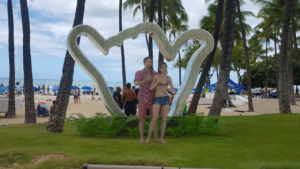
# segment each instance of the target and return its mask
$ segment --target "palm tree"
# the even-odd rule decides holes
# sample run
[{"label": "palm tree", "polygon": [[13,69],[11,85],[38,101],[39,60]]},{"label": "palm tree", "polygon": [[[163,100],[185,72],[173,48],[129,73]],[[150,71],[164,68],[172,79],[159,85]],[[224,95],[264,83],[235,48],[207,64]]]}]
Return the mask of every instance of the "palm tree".
[{"label": "palm tree", "polygon": [[279,72],[280,82],[280,86],[279,91],[280,89],[279,104],[279,109],[280,113],[291,113],[291,111],[288,93],[289,88],[286,83],[287,81],[287,70],[285,65],[287,61],[287,55],[288,41],[288,37],[289,27],[291,19],[291,13],[293,9],[293,0],[286,0],[286,4],[285,9],[283,23],[281,41],[280,60]]},{"label": "palm tree", "polygon": [[[217,11],[217,4],[215,3],[211,4],[210,4],[208,8],[208,15],[201,17],[203,18],[199,21],[199,25],[201,29],[204,29],[213,34],[213,33],[215,29],[215,23]],[[254,17],[255,15],[250,11],[241,11],[241,17],[243,21],[243,25],[245,32],[245,36],[249,35],[252,30],[252,29],[250,25],[245,23],[245,17],[250,16]],[[238,43],[242,40],[241,35],[241,30],[239,21],[238,17],[236,17],[235,22],[235,29],[234,34],[236,43]],[[221,26],[219,34],[220,44],[222,48],[222,40],[224,33],[224,24],[225,18],[223,13],[223,15],[221,21]],[[245,5],[244,1],[240,1],[240,2],[241,7],[244,3]],[[224,9],[221,11],[224,13]]]},{"label": "palm tree", "polygon": [[[150,1],[148,0],[128,0],[124,2],[123,5],[124,10],[128,9],[127,8],[131,9],[134,6],[136,6],[133,13],[133,17],[135,17],[136,13],[140,10],[142,10],[143,20],[144,23],[146,21],[145,16],[145,7],[147,3],[147,1]],[[145,33],[146,42],[148,50],[148,52],[150,52],[148,47],[149,43],[148,40],[147,33]]]},{"label": "palm tree", "polygon": [[[293,1],[293,5],[294,7],[292,11],[292,33],[294,38],[293,39],[295,51],[298,57],[299,63],[300,61],[300,56],[299,51],[297,45],[296,32],[296,28],[295,24],[296,26],[295,19],[295,12],[298,8],[299,11],[299,5],[298,1],[294,2],[296,1]],[[298,7],[297,8],[297,9],[294,8]]]},{"label": "palm tree", "polygon": [[290,71],[287,76],[289,76],[290,90],[290,101],[291,105],[297,105],[295,101],[294,88],[293,70],[293,49],[292,34],[292,29],[290,29],[289,36],[290,34],[289,39],[290,55]]},{"label": "palm tree", "polygon": [[[23,38],[23,63],[24,75],[25,105],[25,123],[36,123],[35,105],[34,102],[33,84],[32,71],[31,59],[30,44],[30,25],[28,9],[27,2],[26,0],[20,0],[21,14],[22,18]],[[15,85],[11,86],[12,87]]]},{"label": "palm tree", "polygon": [[[162,29],[162,14],[161,9],[162,11],[162,5],[161,0],[158,0],[158,24]],[[164,61],[164,57],[162,55],[160,51],[159,50],[159,55],[158,64],[159,66],[159,63]]]},{"label": "palm tree", "polygon": [[[188,22],[188,16],[185,12],[185,15],[182,15],[179,19],[177,15],[172,15],[167,17],[168,19],[168,24],[166,25],[170,25],[170,31],[169,38],[171,42],[171,40],[172,35],[173,35],[175,39],[177,31],[179,35],[182,31],[187,31],[188,29],[188,25],[183,24],[187,22]],[[179,83],[181,86],[181,56],[180,51],[178,51],[179,57]]]},{"label": "palm tree", "polygon": [[[269,25],[266,21],[266,20],[258,24],[254,29],[256,30],[254,36],[249,40],[252,41],[256,41],[260,43],[265,43],[266,47],[266,73],[265,90],[265,98],[267,98],[267,94],[268,80],[268,46],[270,42],[271,39],[275,39],[275,35],[274,35],[272,30],[269,26]],[[262,31],[259,30],[262,29]]]},{"label": "palm tree", "polygon": [[247,77],[247,82],[248,102],[248,106],[249,112],[254,112],[253,104],[252,100],[251,83],[251,74],[249,66],[249,65],[248,48],[247,48],[245,32],[243,26],[241,15],[240,9],[240,5],[239,0],[235,0],[237,1],[237,8],[239,21],[241,29],[243,42],[244,54],[246,63]]},{"label": "palm tree", "polygon": [[9,80],[9,87],[10,85],[9,92],[9,105],[7,114],[7,118],[15,118],[15,97],[14,93],[15,93],[14,89],[15,83],[15,74],[14,55],[14,32],[13,13],[12,4],[11,0],[8,0],[7,3],[8,17],[9,35],[9,63],[10,67]]},{"label": "palm tree", "polygon": [[[150,10],[149,21],[149,22],[153,22],[155,3],[156,2],[155,0],[151,0]],[[149,49],[149,57],[153,58],[153,41],[151,35],[149,38],[148,51]],[[153,70],[153,65],[152,68]]]},{"label": "palm tree", "polygon": [[249,46],[249,50],[250,54],[254,61],[255,61],[260,58],[264,58],[265,56],[265,54],[266,50],[264,50],[262,44],[254,41],[251,41],[251,44],[250,41],[248,41]]},{"label": "palm tree", "polygon": [[[124,49],[124,45],[123,45],[124,43],[122,42],[121,50],[122,66],[122,74],[123,82],[123,86],[126,86],[126,76],[125,61],[125,56]],[[123,31],[122,30],[122,0],[119,0],[119,32]]]},{"label": "palm tree", "polygon": [[[214,31],[215,25],[215,21],[217,10],[217,4],[210,4],[208,8],[208,16],[204,16],[200,21],[200,27],[208,31],[212,34]],[[235,27],[234,35],[236,43],[240,43],[240,42],[242,39],[240,35],[241,35],[241,31],[239,21],[237,17],[235,20],[234,28]],[[219,36],[220,40],[220,44],[222,48],[223,37],[224,35],[224,24],[225,18],[223,14]],[[252,12],[248,11],[242,11],[241,14],[242,20],[244,21],[246,16],[254,16],[254,14]],[[246,34],[248,36],[252,29],[251,26],[243,22],[243,26]],[[228,92],[226,98],[228,98],[229,107],[235,107],[235,106],[232,102],[228,94]],[[199,97],[196,96],[197,100],[199,98],[200,100],[200,92],[202,91],[199,91]],[[245,3],[242,0],[240,5],[242,5]],[[192,103],[196,104],[196,100]],[[194,108],[197,105],[193,105]],[[203,82],[203,86],[204,84],[206,82]],[[224,9],[221,11],[224,12]],[[203,89],[198,88],[201,90]],[[195,98],[195,93],[194,96]]]},{"label": "palm tree", "polygon": [[234,35],[235,25],[233,24],[235,20],[236,12],[236,1],[231,1],[227,0],[225,6],[225,11],[224,32],[224,40],[227,43],[223,43],[221,60],[220,69],[215,96],[213,100],[212,106],[208,115],[211,116],[220,116],[222,107],[223,107],[223,101],[227,92],[227,86],[229,78],[231,59],[234,43]]},{"label": "palm tree", "polygon": [[[71,90],[71,85],[72,87],[74,68],[75,62],[67,50],[66,54],[62,72],[62,75],[60,83],[60,87],[57,96],[56,103],[52,108],[50,117],[46,129],[47,131],[56,132],[63,132],[64,123],[64,119],[57,119],[57,118],[66,116],[66,113],[69,102],[69,98]],[[84,12],[85,4],[85,0],[77,0],[77,4],[75,16],[73,24],[73,28],[74,27],[83,23]],[[77,39],[78,46],[80,42],[80,38]]]}]

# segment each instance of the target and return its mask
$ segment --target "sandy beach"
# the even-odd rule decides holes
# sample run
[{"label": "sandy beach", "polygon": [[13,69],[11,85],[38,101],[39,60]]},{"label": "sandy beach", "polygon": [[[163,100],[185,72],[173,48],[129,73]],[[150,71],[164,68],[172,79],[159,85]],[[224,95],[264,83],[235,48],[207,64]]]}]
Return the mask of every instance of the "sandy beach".
[{"label": "sandy beach", "polygon": [[[248,112],[242,113],[238,112],[234,112],[234,110],[248,110],[248,105],[238,106],[235,108],[227,108],[232,112],[228,112],[225,108],[222,109],[221,116],[227,116],[246,115],[246,116],[250,115],[271,114],[275,114],[279,113],[278,99],[262,99],[258,100],[253,100],[255,112]],[[103,101],[91,101],[89,96],[81,96],[81,104],[74,104],[73,97],[70,97],[69,103],[67,111],[67,118],[73,113],[80,113],[87,117],[93,116],[98,112],[105,113],[108,115],[110,115],[106,109]],[[5,118],[5,113],[0,113],[0,125],[19,124],[23,124],[25,121],[25,104],[23,101],[23,108],[15,112],[17,114],[16,118],[10,119]],[[35,95],[35,100],[40,101],[42,100],[46,102],[49,109],[51,105],[52,107],[52,102],[54,100],[56,99],[56,96],[47,96]],[[209,113],[209,109],[205,107],[209,106],[211,105],[198,105],[197,112],[204,112],[204,115],[207,115]],[[300,101],[296,101],[297,106],[291,106],[292,113],[300,113]],[[48,122],[49,117],[37,117],[37,123],[41,123]],[[20,96],[15,98],[21,99],[24,96]],[[46,101],[48,99],[51,99],[52,101]],[[35,104],[37,108],[37,103],[35,103]],[[191,103],[187,103],[188,106]]]}]

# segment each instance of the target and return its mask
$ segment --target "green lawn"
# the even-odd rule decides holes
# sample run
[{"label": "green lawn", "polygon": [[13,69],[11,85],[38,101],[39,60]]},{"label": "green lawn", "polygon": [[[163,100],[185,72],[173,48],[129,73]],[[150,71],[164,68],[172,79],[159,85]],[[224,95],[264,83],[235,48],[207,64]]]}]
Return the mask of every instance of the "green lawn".
[{"label": "green lawn", "polygon": [[[27,125],[0,127],[0,168],[22,167],[27,168],[45,169],[50,168],[80,168],[84,162],[91,164],[112,164],[135,165],[154,165],[159,166],[207,168],[260,169],[300,169],[300,114],[275,114],[273,115],[247,116],[241,116],[221,117],[219,121],[225,121],[230,122],[223,126],[224,132],[220,132],[215,136],[204,135],[190,136],[183,136],[179,138],[175,138],[171,136],[165,138],[166,144],[153,143],[153,138],[150,145],[139,144],[139,139],[135,139],[128,137],[106,138],[101,136],[90,138],[79,135],[69,123],[66,123],[63,134],[45,132],[45,124]],[[60,154],[61,159],[51,158],[47,160],[34,162],[37,156],[41,156],[43,154]]]}]

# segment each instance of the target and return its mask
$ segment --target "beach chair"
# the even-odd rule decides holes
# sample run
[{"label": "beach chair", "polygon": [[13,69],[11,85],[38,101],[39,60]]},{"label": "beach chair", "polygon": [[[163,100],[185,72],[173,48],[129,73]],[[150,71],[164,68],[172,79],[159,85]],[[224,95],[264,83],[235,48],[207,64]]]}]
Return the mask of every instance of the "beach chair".
[{"label": "beach chair", "polygon": [[45,116],[49,116],[49,111],[45,109],[47,108],[41,106],[41,104],[39,104],[37,108],[37,110],[36,115],[40,116],[41,115],[47,117]]}]

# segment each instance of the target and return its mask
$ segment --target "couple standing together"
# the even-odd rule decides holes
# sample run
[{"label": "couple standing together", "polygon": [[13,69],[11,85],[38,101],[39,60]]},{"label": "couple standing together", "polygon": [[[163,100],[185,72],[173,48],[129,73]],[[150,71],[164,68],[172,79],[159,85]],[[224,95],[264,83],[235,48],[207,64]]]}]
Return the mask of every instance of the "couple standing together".
[{"label": "couple standing together", "polygon": [[[152,70],[153,59],[149,57],[145,57],[143,61],[145,66],[143,70],[137,71],[135,75],[134,84],[139,87],[139,93],[137,97],[139,104],[139,111],[138,115],[139,121],[140,143],[149,143],[152,132],[154,131],[155,142],[165,143],[163,139],[164,134],[166,127],[166,119],[169,111],[170,105],[170,100],[167,91],[171,93],[175,92],[171,77],[167,76],[167,64],[164,62],[160,62],[158,68],[158,73]],[[149,127],[148,139],[144,142],[144,122],[146,118],[147,112],[147,108],[149,108],[150,115],[152,120]],[[157,120],[161,111],[162,111],[161,137],[159,140],[158,136],[158,129]]]}]

